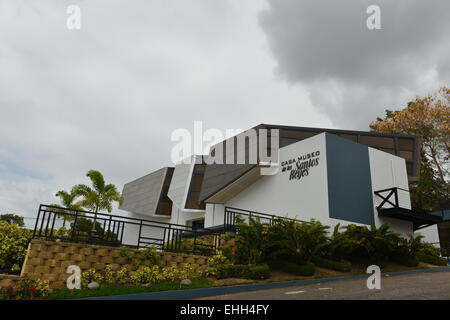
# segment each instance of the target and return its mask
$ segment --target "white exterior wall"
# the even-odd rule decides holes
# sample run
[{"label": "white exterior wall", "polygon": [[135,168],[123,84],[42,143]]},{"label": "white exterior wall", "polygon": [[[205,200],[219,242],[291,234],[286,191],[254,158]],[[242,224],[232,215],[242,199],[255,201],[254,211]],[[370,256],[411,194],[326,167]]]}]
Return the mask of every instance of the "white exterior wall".
[{"label": "white exterior wall", "polygon": [[[396,156],[373,148],[369,148],[369,156],[371,176],[372,186],[372,192],[394,187],[398,187],[407,190],[409,190],[405,159]],[[404,235],[413,235],[413,226],[412,222],[383,217],[379,217],[376,208],[382,201],[382,199],[373,193],[374,217],[375,225],[378,227],[387,221],[390,225],[391,229]],[[399,190],[399,202],[400,206],[411,210],[411,205],[409,193],[404,191]],[[382,194],[387,196],[388,192]]]},{"label": "white exterior wall", "polygon": [[416,236],[421,235],[425,237],[421,241],[432,243],[436,245],[434,246],[440,247],[439,238],[438,228],[437,224],[415,231],[414,234]]},{"label": "white exterior wall", "polygon": [[[350,224],[363,225],[355,222],[329,218],[329,212],[325,134],[323,133],[290,145],[280,149],[280,164],[289,159],[293,159],[310,152],[320,151],[319,165],[310,169],[309,175],[298,180],[289,180],[289,174],[280,170],[277,174],[270,176],[264,176],[232,199],[223,205],[217,204],[206,204],[205,227],[209,227],[223,225],[225,207],[232,207],[240,209],[288,217],[308,221],[313,218],[332,228],[339,223],[342,227]],[[408,190],[408,184],[405,159],[372,148],[368,148],[372,185],[372,191],[394,187],[398,187]],[[413,234],[411,222],[394,219],[379,217],[375,207],[382,201],[373,193],[373,210],[375,225],[378,227],[385,222],[389,223],[393,231],[398,232],[405,236]],[[402,207],[411,208],[409,193],[399,193],[399,200]]]},{"label": "white exterior wall", "polygon": [[[319,151],[320,153],[318,166],[310,168],[309,176],[305,176],[298,180],[289,180],[289,171],[282,172],[281,167],[277,174],[269,176],[264,176],[250,186],[245,190],[226,203],[225,206],[271,214],[303,220],[309,220],[313,218],[329,224],[326,158],[325,133],[295,143],[280,149],[280,164],[291,159],[297,159],[298,157],[308,153]],[[223,208],[216,206],[214,213],[214,220],[210,216],[212,211],[208,207],[207,212],[207,218],[208,224],[214,221],[214,224],[223,225]]]},{"label": "white exterior wall", "polygon": [[205,222],[205,228],[207,228],[215,226],[220,226],[224,224],[224,214],[225,206],[222,204],[217,204],[207,203],[206,205]]},{"label": "white exterior wall", "polygon": [[[126,223],[123,236],[123,243],[125,244],[136,245],[138,240],[139,232],[139,225],[130,224]],[[163,229],[159,228],[149,227],[143,226],[141,233],[142,236],[146,237],[163,238]],[[168,218],[160,218],[154,217],[150,218],[147,216],[134,214],[132,213],[128,213],[128,217],[131,218],[139,219],[156,221],[168,223]]]},{"label": "white exterior wall", "polygon": [[190,225],[190,221],[191,222],[195,220],[199,220],[204,219],[205,215],[205,212],[201,211],[189,211],[181,210],[175,206],[172,206],[172,211],[170,223],[182,225]]},{"label": "white exterior wall", "polygon": [[184,208],[186,201],[187,194],[193,171],[195,164],[195,160],[191,157],[191,164],[186,164],[182,163],[176,165],[168,192],[168,196],[172,201],[174,205],[180,209]]}]

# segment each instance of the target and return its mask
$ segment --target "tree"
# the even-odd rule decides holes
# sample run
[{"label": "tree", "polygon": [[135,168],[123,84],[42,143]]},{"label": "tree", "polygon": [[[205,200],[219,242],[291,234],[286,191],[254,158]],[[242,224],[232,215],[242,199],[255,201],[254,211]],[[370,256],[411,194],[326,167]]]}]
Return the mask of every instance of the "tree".
[{"label": "tree", "polygon": [[[414,101],[409,102],[407,107],[401,110],[393,111],[387,109],[385,118],[379,118],[370,124],[370,129],[376,132],[400,134],[407,134],[420,135],[422,147],[421,168],[421,174],[420,179],[413,190],[416,194],[411,197],[416,197],[416,201],[421,192],[425,195],[431,191],[437,197],[432,201],[436,201],[442,197],[448,199],[449,191],[449,167],[448,165],[450,156],[449,152],[450,148],[450,89],[444,86],[439,89],[436,93],[427,95],[424,98],[416,97]],[[425,203],[426,208],[431,206],[427,203]]]},{"label": "tree", "polygon": [[428,159],[423,154],[421,158],[420,169],[420,178],[418,182],[411,183],[410,188],[411,202],[413,207],[422,208],[427,210],[432,211],[435,205],[446,199],[447,199],[448,195],[446,191],[446,186],[437,175],[429,163]]},{"label": "tree", "polygon": [[[63,227],[66,227],[65,226],[66,221],[70,221],[69,222],[73,220],[71,216],[66,214],[71,211],[68,211],[63,209],[65,208],[72,209],[78,210],[82,208],[80,203],[74,203],[74,202],[78,196],[73,188],[70,192],[65,191],[61,190],[56,193],[56,197],[59,197],[62,205],[64,208],[59,209],[56,209],[56,211],[61,212],[56,215],[63,218]],[[53,206],[60,207],[59,205],[55,204],[53,204]]]},{"label": "tree", "polygon": [[84,198],[78,203],[83,207],[95,212],[93,227],[93,232],[96,224],[96,214],[101,210],[106,210],[110,213],[112,210],[112,206],[113,202],[117,202],[122,205],[123,199],[122,195],[117,190],[116,186],[112,184],[106,184],[103,175],[99,171],[91,170],[86,175],[92,181],[92,188],[83,184],[79,184],[73,187],[72,191],[76,195]]},{"label": "tree", "polygon": [[24,218],[21,216],[13,214],[4,214],[0,215],[0,221],[5,221],[10,224],[15,223],[19,226],[22,227],[24,226]]}]

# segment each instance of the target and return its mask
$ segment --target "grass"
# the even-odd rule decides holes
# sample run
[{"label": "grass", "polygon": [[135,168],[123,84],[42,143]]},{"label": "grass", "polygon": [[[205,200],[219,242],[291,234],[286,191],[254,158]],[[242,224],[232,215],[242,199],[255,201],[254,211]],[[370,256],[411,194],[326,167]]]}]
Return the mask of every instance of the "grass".
[{"label": "grass", "polygon": [[[71,290],[67,289],[60,289],[54,290],[51,294],[44,298],[47,300],[58,300],[79,298],[92,297],[105,296],[129,294],[164,291],[171,290],[180,290],[180,282],[174,282],[172,283],[161,283],[150,286],[135,286],[113,285],[101,286],[100,288],[93,290],[87,288],[83,288],[79,290],[73,290],[73,296]],[[205,278],[192,279],[192,284],[188,285],[183,285],[182,289],[208,288],[212,286],[212,282]]]}]

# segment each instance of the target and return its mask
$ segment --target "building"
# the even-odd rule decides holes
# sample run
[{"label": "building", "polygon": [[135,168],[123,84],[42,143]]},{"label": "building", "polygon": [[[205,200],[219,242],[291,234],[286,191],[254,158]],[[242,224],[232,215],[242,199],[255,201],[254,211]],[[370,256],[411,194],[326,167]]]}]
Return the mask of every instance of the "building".
[{"label": "building", "polygon": [[[427,230],[426,235],[430,239],[437,236],[437,224],[443,218],[412,209],[409,194],[409,182],[416,181],[419,175],[420,136],[398,135],[328,129],[278,126],[262,124],[212,147],[208,157],[193,156],[185,163],[161,169],[126,184],[123,190],[124,202],[119,208],[128,212],[133,217],[152,220],[156,223],[169,223],[199,229],[222,230],[233,224],[235,216],[239,214],[245,217],[250,213],[269,219],[273,216],[289,217],[306,222],[313,218],[332,227],[339,223],[342,227],[349,224],[368,225],[374,222],[377,227],[387,221],[393,230],[405,236],[412,235],[419,230]],[[244,162],[235,148],[229,148],[230,143],[237,145],[244,140]],[[144,232],[151,238],[166,237],[154,229],[148,228]],[[276,156],[276,161],[270,161],[260,156],[260,151],[267,148],[267,155]],[[207,160],[215,157],[222,158],[223,162],[210,164]],[[270,134],[264,145],[261,132]],[[256,146],[256,157],[252,157],[253,146]],[[137,231],[127,230],[130,237]],[[220,149],[223,155],[217,154]]]}]

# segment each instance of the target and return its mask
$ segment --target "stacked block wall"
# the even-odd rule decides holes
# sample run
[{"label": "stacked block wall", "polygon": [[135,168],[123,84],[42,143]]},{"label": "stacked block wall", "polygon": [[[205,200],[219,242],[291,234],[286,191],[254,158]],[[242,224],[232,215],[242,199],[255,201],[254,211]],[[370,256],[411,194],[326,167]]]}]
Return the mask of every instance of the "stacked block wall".
[{"label": "stacked block wall", "polygon": [[[134,270],[133,264],[137,259],[129,259],[120,255],[123,248],[117,247],[113,247],[75,243],[45,241],[39,240],[32,240],[28,248],[27,254],[22,269],[22,273],[28,273],[32,279],[50,280],[50,287],[57,289],[66,287],[66,281],[70,274],[66,273],[67,267],[71,265],[78,265],[83,272],[93,267],[97,271],[102,271],[110,263],[115,272],[124,266],[133,274]],[[196,269],[206,270],[208,257],[196,255],[178,253],[160,252],[159,267],[168,267],[176,264],[180,270],[185,264],[189,263]],[[146,260],[141,260],[143,265],[150,265],[150,261]],[[131,252],[138,252],[138,249],[127,249]]]}]

